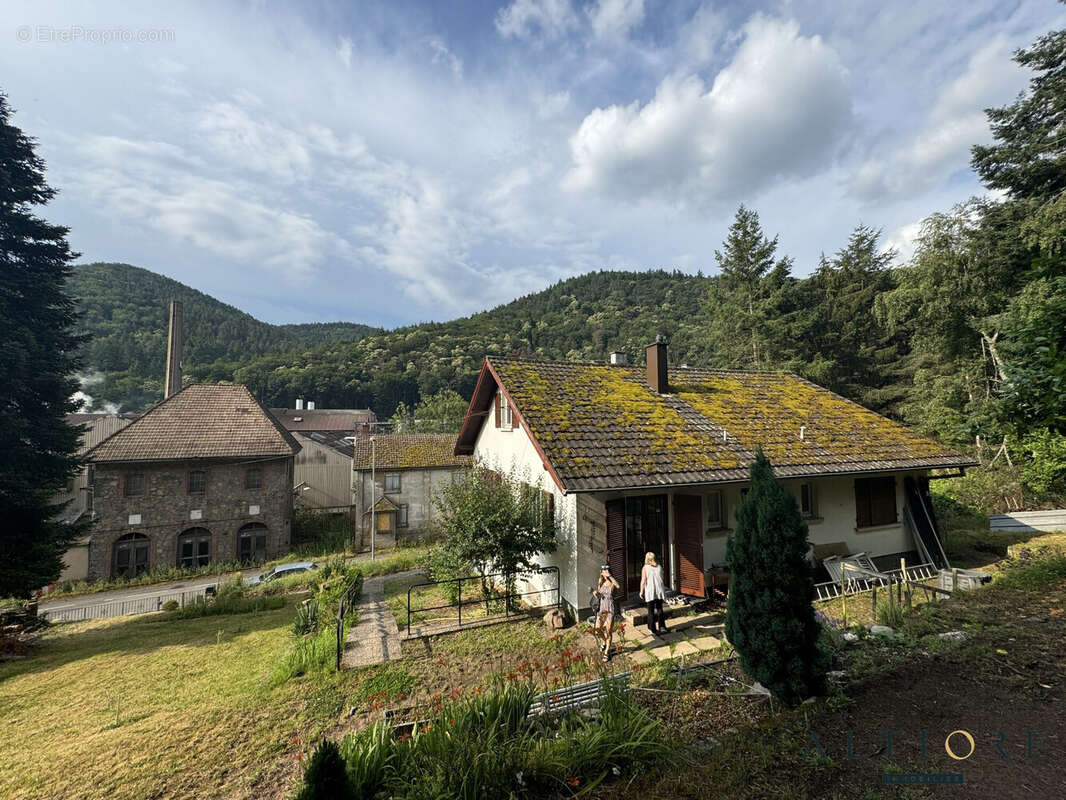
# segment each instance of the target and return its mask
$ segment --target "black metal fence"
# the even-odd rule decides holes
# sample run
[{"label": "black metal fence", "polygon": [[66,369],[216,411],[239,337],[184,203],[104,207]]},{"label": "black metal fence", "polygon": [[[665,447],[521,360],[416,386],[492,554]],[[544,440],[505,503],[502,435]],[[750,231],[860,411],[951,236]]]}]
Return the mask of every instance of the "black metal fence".
[{"label": "black metal fence", "polygon": [[344,621],[353,604],[357,601],[362,588],[363,576],[360,574],[355,577],[342,595],[339,602],[335,633],[336,641],[335,670],[340,669],[345,643]]},{"label": "black metal fence", "polygon": [[[411,631],[412,616],[418,613],[456,609],[458,626],[463,626],[463,606],[485,606],[485,617],[489,616],[493,607],[502,603],[504,616],[519,613],[515,601],[535,595],[554,595],[554,601],[548,604],[540,603],[533,607],[541,608],[551,605],[558,608],[561,602],[559,569],[553,565],[513,576],[508,573],[497,573],[471,576],[439,581],[430,581],[409,586],[407,594],[407,632]],[[432,587],[445,587],[446,592],[451,585],[455,586],[455,601],[437,605],[412,607],[412,591]],[[554,587],[517,592],[513,590],[519,580],[525,580],[534,575],[554,576]],[[478,588],[474,597],[468,588],[467,599],[463,600],[463,585],[476,582]],[[474,620],[468,612],[467,622]],[[502,579],[502,591],[497,582]]]}]

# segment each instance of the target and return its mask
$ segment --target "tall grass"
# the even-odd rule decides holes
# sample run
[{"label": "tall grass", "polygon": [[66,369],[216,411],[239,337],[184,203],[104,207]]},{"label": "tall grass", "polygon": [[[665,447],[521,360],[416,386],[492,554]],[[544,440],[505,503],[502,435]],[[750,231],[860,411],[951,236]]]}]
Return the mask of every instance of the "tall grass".
[{"label": "tall grass", "polygon": [[291,679],[309,674],[320,674],[332,671],[335,667],[336,649],[335,631],[332,626],[328,626],[314,635],[295,638],[291,647],[273,666],[269,682],[271,686],[277,686]]},{"label": "tall grass", "polygon": [[675,757],[658,724],[619,689],[608,684],[597,715],[577,713],[526,719],[536,691],[531,682],[513,681],[497,684],[492,690],[457,700],[438,701],[428,721],[416,725],[413,733],[396,736],[384,722],[346,737],[339,748],[346,764],[353,797],[385,796],[412,799],[447,797],[474,800],[486,797],[533,797],[592,789],[606,778],[673,763]]}]

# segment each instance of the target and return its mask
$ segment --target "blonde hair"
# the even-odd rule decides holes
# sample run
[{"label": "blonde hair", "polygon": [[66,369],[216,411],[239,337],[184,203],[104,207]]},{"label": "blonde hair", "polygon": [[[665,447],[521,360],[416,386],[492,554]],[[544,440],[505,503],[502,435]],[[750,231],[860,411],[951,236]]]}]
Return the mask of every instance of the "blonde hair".
[{"label": "blonde hair", "polygon": [[645,565],[654,566],[658,566],[654,552],[648,552],[645,557]]}]

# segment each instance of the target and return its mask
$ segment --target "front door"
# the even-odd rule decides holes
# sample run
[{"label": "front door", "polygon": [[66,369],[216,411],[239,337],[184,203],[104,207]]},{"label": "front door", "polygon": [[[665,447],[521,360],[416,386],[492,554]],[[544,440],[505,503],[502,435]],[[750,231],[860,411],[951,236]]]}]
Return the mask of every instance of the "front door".
[{"label": "front door", "polygon": [[664,584],[669,585],[669,564],[667,518],[667,495],[655,495],[626,498],[626,532],[627,554],[626,589],[628,595],[639,591],[640,577],[646,554],[652,551],[663,569]]},{"label": "front door", "polygon": [[703,556],[703,546],[701,504],[701,498],[697,496],[678,495],[674,496],[674,518],[675,540],[679,564],[679,587],[682,594],[701,598],[705,596],[705,578]]}]

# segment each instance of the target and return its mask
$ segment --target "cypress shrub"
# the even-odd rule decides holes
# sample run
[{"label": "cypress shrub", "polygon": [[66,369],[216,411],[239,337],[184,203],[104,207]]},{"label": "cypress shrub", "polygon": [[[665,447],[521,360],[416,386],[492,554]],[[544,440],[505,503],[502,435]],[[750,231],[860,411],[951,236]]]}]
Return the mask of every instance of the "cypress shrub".
[{"label": "cypress shrub", "polygon": [[808,559],[807,526],[803,521],[796,499],[778,481],[768,460],[760,448],[751,467],[751,489],[737,512],[736,529],[727,546],[727,558],[731,573],[726,624],[727,637],[738,653],[742,669],[787,704],[793,705],[824,690],[828,656],[818,646],[819,628],[813,609],[814,591],[813,568]]}]

